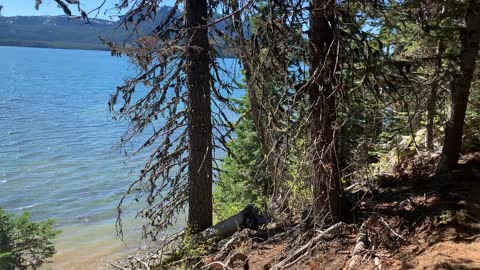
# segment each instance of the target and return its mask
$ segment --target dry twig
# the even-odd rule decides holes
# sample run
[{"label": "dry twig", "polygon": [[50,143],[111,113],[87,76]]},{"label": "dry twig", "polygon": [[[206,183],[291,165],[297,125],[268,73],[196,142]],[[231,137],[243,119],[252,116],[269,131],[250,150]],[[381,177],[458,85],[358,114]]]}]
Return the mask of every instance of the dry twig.
[{"label": "dry twig", "polygon": [[341,222],[340,222],[333,225],[324,231],[322,232],[300,248],[298,249],[292,254],[285,259],[278,263],[270,269],[273,270],[278,269],[282,269],[287,266],[290,262],[295,261],[298,257],[302,256],[306,251],[307,253],[309,249],[317,244],[317,243],[326,238],[326,237],[335,233],[345,226],[345,223]]},{"label": "dry twig", "polygon": [[387,229],[395,236],[400,239],[404,241],[406,241],[406,239],[401,235],[393,230],[387,222],[381,217],[378,218],[378,219],[381,225]]}]

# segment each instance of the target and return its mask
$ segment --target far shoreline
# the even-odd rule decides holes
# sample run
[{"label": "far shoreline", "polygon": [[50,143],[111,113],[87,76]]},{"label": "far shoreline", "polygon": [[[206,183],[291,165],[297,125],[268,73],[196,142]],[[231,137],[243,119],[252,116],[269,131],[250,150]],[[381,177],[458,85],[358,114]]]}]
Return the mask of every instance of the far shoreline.
[{"label": "far shoreline", "polygon": [[104,51],[108,52],[110,51],[107,46],[103,47],[97,47],[93,46],[91,47],[85,46],[87,47],[73,46],[56,46],[45,44],[39,43],[41,44],[17,44],[6,42],[0,41],[0,47],[10,47],[31,48],[50,49],[71,50],[93,51]]},{"label": "far shoreline", "polygon": [[[0,40],[0,47],[8,47],[31,48],[48,49],[65,50],[71,50],[92,51],[96,51],[111,52],[111,50],[107,47],[97,46],[99,47],[91,46],[93,47],[84,46],[86,47],[74,46],[59,46],[40,43],[35,42],[31,44],[26,43],[24,44],[22,43],[16,44],[16,42],[12,42],[12,44],[9,44],[11,43]],[[223,55],[219,57],[221,58],[228,59],[232,59],[236,58],[235,56],[231,55]]]}]

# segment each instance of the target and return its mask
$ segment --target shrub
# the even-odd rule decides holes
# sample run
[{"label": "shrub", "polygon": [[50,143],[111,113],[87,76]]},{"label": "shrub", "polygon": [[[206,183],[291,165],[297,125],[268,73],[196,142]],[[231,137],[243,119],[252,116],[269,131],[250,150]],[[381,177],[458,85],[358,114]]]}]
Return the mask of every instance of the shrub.
[{"label": "shrub", "polygon": [[10,270],[11,269],[37,269],[43,264],[47,262],[48,258],[52,257],[56,251],[52,242],[60,232],[53,229],[54,223],[52,220],[48,220],[40,222],[33,222],[29,221],[29,214],[25,213],[18,217],[11,215],[0,209],[0,269]]},{"label": "shrub", "polygon": [[249,102],[244,96],[241,100],[237,100],[238,108],[238,112],[241,116],[235,126],[236,137],[231,141],[227,143],[230,150],[229,154],[224,158],[221,167],[219,178],[219,182],[214,189],[214,208],[218,220],[224,219],[236,214],[246,206],[250,204],[261,207],[265,204],[267,190],[269,185],[269,180],[266,174],[266,167],[260,142],[257,136],[252,118],[249,112]]}]

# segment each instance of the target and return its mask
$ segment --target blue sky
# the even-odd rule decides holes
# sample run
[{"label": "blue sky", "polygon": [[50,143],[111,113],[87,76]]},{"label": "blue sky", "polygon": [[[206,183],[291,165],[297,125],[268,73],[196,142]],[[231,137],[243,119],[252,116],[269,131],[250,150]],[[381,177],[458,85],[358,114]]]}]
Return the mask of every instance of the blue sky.
[{"label": "blue sky", "polygon": [[[25,15],[29,16],[34,15],[63,15],[62,11],[55,2],[54,0],[43,0],[43,3],[38,11],[34,9],[35,0],[0,0],[0,5],[3,5],[2,16],[10,16]],[[98,17],[108,19],[108,15],[113,15],[116,13],[113,11],[109,11],[114,5],[116,3],[120,2],[120,0],[107,0],[105,6],[100,13]],[[83,9],[87,12],[97,7],[103,0],[81,0],[81,5]],[[172,5],[175,0],[164,0],[162,5]],[[77,10],[73,7],[71,7],[72,12]],[[107,12],[106,16],[103,12]],[[75,11],[74,14],[78,14]]]}]

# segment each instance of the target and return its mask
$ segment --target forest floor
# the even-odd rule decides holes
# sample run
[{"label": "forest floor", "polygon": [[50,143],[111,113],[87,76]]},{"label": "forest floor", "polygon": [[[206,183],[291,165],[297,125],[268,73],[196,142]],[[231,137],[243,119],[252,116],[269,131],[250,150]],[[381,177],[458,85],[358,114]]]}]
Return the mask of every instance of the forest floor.
[{"label": "forest floor", "polygon": [[[214,254],[203,256],[202,263],[193,269],[248,269],[253,270],[276,269],[306,269],[310,270],[333,269],[431,269],[480,270],[480,153],[463,160],[461,169],[440,176],[430,177],[414,175],[390,176],[379,177],[374,186],[360,186],[348,195],[354,203],[354,215],[351,221],[319,241],[312,243],[312,239],[322,233],[311,229],[304,229],[300,216],[282,224],[269,224],[259,231],[243,230],[232,237],[238,241],[223,242]],[[185,269],[174,266],[168,269]],[[280,262],[284,266],[275,268]],[[296,253],[301,247],[305,248],[300,252]]]},{"label": "forest floor", "polygon": [[[408,183],[401,183],[381,189],[378,193],[363,201],[358,212],[358,221],[349,225],[347,229],[330,240],[322,241],[304,253],[299,261],[284,269],[376,269],[374,257],[378,258],[382,269],[431,269],[480,270],[480,227],[478,211],[480,210],[480,174],[472,178],[459,175],[455,176],[456,183],[452,185],[440,184],[435,179],[423,179]],[[313,237],[313,232],[293,232],[273,242],[242,246],[238,250],[247,255],[250,269],[269,269]],[[369,241],[355,267],[348,268],[358,238],[360,225],[364,222],[368,223],[367,228]],[[379,219],[383,220],[388,226],[383,226]]]}]

